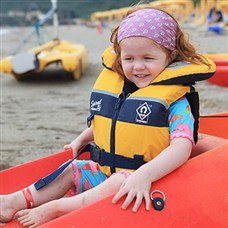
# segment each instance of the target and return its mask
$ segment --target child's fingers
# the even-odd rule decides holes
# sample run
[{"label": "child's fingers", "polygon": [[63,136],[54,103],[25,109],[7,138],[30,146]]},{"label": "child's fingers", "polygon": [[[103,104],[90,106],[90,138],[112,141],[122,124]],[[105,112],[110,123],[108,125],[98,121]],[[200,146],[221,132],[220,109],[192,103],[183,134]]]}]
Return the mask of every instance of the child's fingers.
[{"label": "child's fingers", "polygon": [[140,193],[138,193],[136,199],[136,201],[133,208],[133,212],[137,212],[137,211],[141,204],[143,199],[143,195]]},{"label": "child's fingers", "polygon": [[146,210],[150,210],[151,201],[150,197],[148,193],[146,193],[145,192],[144,197],[146,204]]},{"label": "child's fingers", "polygon": [[65,151],[66,150],[72,149],[73,155],[74,158],[77,154],[77,150],[70,145],[72,144],[68,144],[63,147]]},{"label": "child's fingers", "polygon": [[120,198],[126,194],[126,191],[124,189],[120,189],[116,194],[112,200],[112,203],[117,203],[115,202],[119,201]]},{"label": "child's fingers", "polygon": [[64,147],[64,150],[69,149],[71,148],[70,144],[65,144],[67,145],[64,145],[63,149]]},{"label": "child's fingers", "polygon": [[73,155],[74,158],[76,156],[78,152],[78,148],[71,144],[66,144],[65,146],[64,144],[64,148],[63,146],[64,150],[72,149]]},{"label": "child's fingers", "polygon": [[72,149],[73,151],[73,156],[74,158],[77,154],[77,150],[76,149]]},{"label": "child's fingers", "polygon": [[127,196],[123,204],[122,205],[122,209],[127,209],[127,208],[133,200],[135,198],[136,194],[134,191],[130,191]]}]

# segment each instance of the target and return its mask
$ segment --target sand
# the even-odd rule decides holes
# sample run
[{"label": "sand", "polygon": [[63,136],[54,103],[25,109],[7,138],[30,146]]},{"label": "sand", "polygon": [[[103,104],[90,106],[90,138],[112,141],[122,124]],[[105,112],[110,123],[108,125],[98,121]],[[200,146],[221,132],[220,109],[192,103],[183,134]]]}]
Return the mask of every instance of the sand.
[{"label": "sand", "polygon": [[[79,81],[59,80],[40,80],[19,82],[11,75],[5,74],[1,76],[1,117],[0,121],[1,127],[0,147],[1,157],[0,168],[2,169],[10,167],[60,151],[66,143],[70,142],[86,128],[86,119],[89,114],[89,97],[93,84],[102,68],[101,61],[101,53],[109,44],[110,27],[105,28],[102,34],[98,34],[97,29],[81,26],[61,26],[59,29],[59,38],[78,43],[84,44],[89,51],[89,64],[86,71]],[[201,108],[201,114],[204,115],[212,113],[228,111],[228,88],[224,88],[210,84],[206,82],[200,82],[197,86],[200,92]],[[219,52],[228,53],[227,35],[218,36],[210,34],[194,29],[188,29],[191,38],[201,52]],[[9,55],[17,45],[19,39],[25,35],[32,28],[14,28],[12,32],[2,36],[1,43],[2,57]],[[46,36],[51,38],[54,32],[52,28],[48,27],[44,29]],[[34,37],[30,43],[24,46],[22,50],[38,45]]]}]

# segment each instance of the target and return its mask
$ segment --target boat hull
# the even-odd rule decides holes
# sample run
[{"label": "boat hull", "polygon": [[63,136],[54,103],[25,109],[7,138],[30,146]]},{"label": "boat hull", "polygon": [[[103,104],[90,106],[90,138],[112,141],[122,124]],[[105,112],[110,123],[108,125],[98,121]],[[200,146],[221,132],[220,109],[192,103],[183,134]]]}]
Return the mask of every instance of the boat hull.
[{"label": "boat hull", "polygon": [[44,73],[47,69],[50,70],[50,69],[54,72],[65,71],[66,73],[70,73],[72,78],[76,80],[83,74],[87,66],[88,62],[88,54],[86,49],[84,45],[71,43],[67,41],[61,40],[54,40],[39,46],[31,49],[26,52],[20,53],[16,55],[3,58],[0,62],[0,71],[4,73],[12,74],[17,80],[21,80],[29,78],[33,78],[34,75]]},{"label": "boat hull", "polygon": [[[219,86],[228,87],[228,65],[217,65],[216,71],[214,75],[209,79],[208,80],[209,83],[214,84]],[[223,64],[225,64],[224,61]]]},{"label": "boat hull", "polygon": [[217,67],[216,66],[216,71],[213,77],[209,78],[207,81],[212,84],[218,85],[219,86],[228,87],[228,54],[223,53],[225,54],[219,53],[221,54],[217,53],[219,54],[205,54],[204,56],[209,58],[213,60],[215,63]]},{"label": "boat hull", "polygon": [[[228,183],[227,179],[228,165],[228,140],[225,138],[227,135],[222,134],[223,138],[211,135],[200,134],[199,139],[199,143],[194,147],[191,158],[187,163],[170,174],[156,182],[152,186],[151,190],[157,189],[163,191],[167,197],[165,210],[160,211],[156,211],[152,208],[149,212],[145,210],[145,205],[141,206],[139,212],[136,214],[131,211],[132,207],[125,211],[120,209],[122,201],[115,205],[111,203],[111,196],[88,207],[78,210],[47,223],[39,227],[79,227],[80,225],[87,228],[91,227],[124,227],[128,226],[135,227],[197,227],[228,227],[228,221],[226,213],[228,210],[228,197],[223,197],[227,195]],[[72,157],[72,150],[61,151],[61,152],[14,167],[4,170],[0,172],[1,185],[0,190],[0,194],[6,194],[14,192],[23,188],[43,177],[50,173],[62,164]],[[223,129],[228,120],[228,113],[214,114],[215,117],[209,116],[200,119],[200,131],[203,133],[209,129],[211,134],[218,135],[219,131],[215,130],[216,126],[223,123]],[[17,221],[14,220],[4,225],[6,227],[22,227]],[[80,159],[89,159],[89,153],[85,153]],[[204,125],[209,125],[207,129]]]},{"label": "boat hull", "polygon": [[227,191],[228,187],[227,175],[228,169],[228,144],[207,152],[190,160],[184,165],[167,176],[152,184],[152,190],[158,189],[165,193],[166,197],[166,205],[163,211],[157,211],[152,208],[149,212],[145,210],[145,203],[142,204],[137,214],[131,211],[133,204],[131,204],[128,210],[121,210],[121,205],[124,199],[119,202],[115,205],[111,203],[113,195],[90,206],[76,211],[41,226],[47,228],[61,227],[64,223],[64,227],[84,227],[88,228],[101,227],[105,228],[108,227],[135,227],[133,228],[149,227],[158,228],[163,227],[178,228],[189,227],[193,228],[206,227],[214,228],[223,227],[228,227],[228,221],[227,217],[228,205]]}]

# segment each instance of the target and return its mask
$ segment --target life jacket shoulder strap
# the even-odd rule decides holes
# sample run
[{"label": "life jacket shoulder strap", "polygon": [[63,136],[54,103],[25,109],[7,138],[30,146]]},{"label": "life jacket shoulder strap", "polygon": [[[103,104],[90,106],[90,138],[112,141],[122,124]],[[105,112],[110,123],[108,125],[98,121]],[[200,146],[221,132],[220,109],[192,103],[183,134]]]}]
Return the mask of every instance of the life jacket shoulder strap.
[{"label": "life jacket shoulder strap", "polygon": [[192,115],[193,115],[195,121],[194,122],[194,141],[196,144],[198,140],[198,136],[199,120],[199,97],[198,93],[192,85],[191,88],[190,93],[186,93],[185,97],[186,97],[190,105]]}]

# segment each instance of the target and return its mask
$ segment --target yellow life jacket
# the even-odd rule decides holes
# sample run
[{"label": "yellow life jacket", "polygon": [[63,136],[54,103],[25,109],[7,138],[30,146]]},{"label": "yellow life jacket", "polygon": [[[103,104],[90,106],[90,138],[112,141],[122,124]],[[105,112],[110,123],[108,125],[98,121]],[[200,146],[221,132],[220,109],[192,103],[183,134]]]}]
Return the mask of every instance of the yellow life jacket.
[{"label": "yellow life jacket", "polygon": [[[122,92],[125,80],[111,69],[115,54],[110,46],[103,54],[103,63],[105,67],[95,83],[91,94],[90,107],[95,144],[99,147],[110,153],[132,158],[136,155],[142,155],[146,163],[154,158],[170,144],[168,116],[168,110],[171,104],[180,98],[191,92],[191,86],[195,81],[204,80],[210,77],[214,74],[216,68],[214,63],[208,59],[211,66],[210,68],[203,64],[198,65],[185,62],[177,62],[170,65],[147,87],[139,89],[125,98]],[[110,167],[101,165],[101,169],[106,175],[110,175]],[[112,172],[119,171],[119,168],[112,167]]]}]

